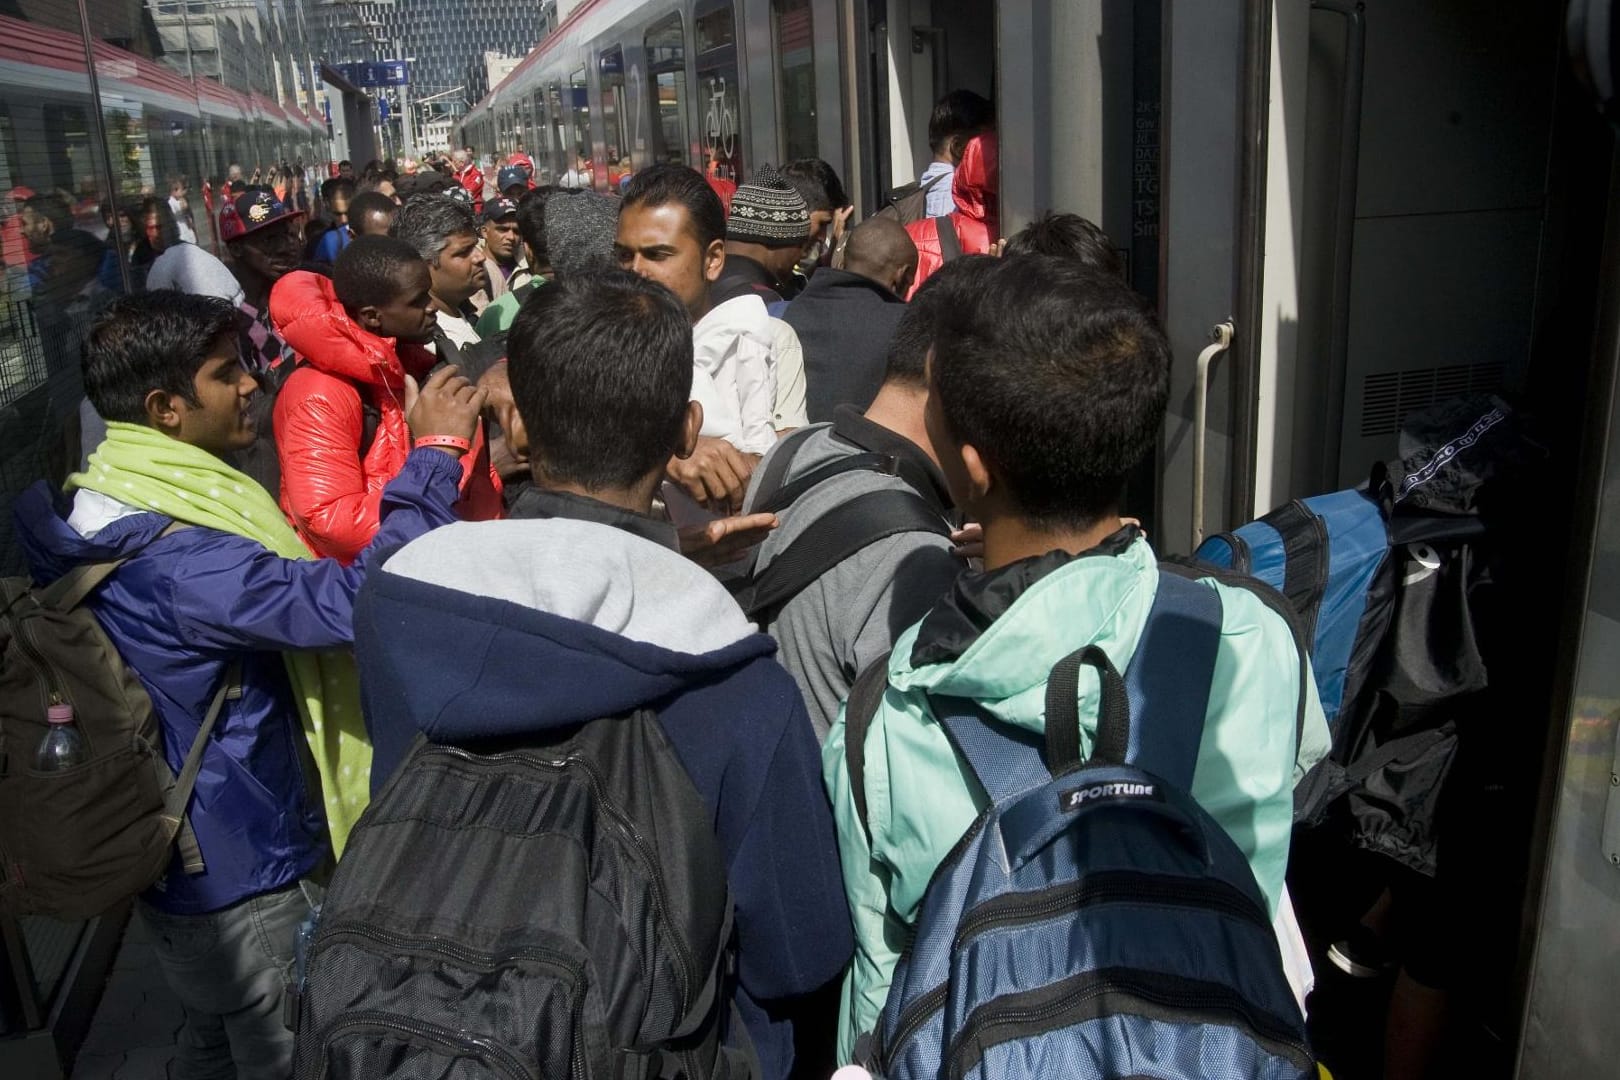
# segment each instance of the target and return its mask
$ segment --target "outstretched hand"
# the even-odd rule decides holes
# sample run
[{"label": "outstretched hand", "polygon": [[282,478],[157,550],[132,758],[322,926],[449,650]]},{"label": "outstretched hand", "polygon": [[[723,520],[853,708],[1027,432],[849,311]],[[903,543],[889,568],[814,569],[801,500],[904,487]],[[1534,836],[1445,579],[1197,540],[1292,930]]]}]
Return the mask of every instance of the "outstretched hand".
[{"label": "outstretched hand", "polygon": [[765,513],[722,518],[699,525],[686,526],[677,530],[682,554],[703,566],[712,567],[732,562],[741,554],[764,540],[766,536],[778,526],[779,522],[774,514]]}]

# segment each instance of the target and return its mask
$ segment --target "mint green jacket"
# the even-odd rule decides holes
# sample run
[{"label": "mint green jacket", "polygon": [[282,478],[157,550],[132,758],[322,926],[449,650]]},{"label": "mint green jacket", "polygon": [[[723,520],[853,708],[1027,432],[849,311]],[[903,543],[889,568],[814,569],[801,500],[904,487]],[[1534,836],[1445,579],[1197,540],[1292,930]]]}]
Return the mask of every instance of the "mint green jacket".
[{"label": "mint green jacket", "polygon": [[[846,766],[844,717],[833,726],[823,752],[824,775],[836,816],[846,891],[854,923],[856,950],[843,990],[839,1044],[840,1061],[850,1061],[856,1036],[875,1028],[908,933],[936,867],[984,807],[986,798],[957,757],[929,709],[927,694],[972,698],[1002,721],[1041,732],[1047,676],[1055,662],[1089,642],[1099,645],[1123,672],[1138,644],[1158,583],[1157,559],[1145,539],[1136,539],[1118,553],[1073,557],[1027,586],[987,627],[963,634],[971,620],[950,617],[951,597],[899,638],[889,660],[889,687],[866,735],[864,776],[871,846],[857,819]],[[1294,783],[1329,749],[1330,739],[1312,678],[1300,685],[1300,658],[1288,625],[1250,591],[1204,579],[1221,596],[1223,623],[1206,723],[1191,793],[1244,851],[1274,912],[1283,886],[1291,829]],[[1094,670],[1083,668],[1079,689],[1082,753],[1089,753],[1096,726],[1098,685]],[[914,667],[913,650],[946,631],[967,645],[956,655]],[[1308,696],[1302,736],[1295,745],[1300,692]]]}]

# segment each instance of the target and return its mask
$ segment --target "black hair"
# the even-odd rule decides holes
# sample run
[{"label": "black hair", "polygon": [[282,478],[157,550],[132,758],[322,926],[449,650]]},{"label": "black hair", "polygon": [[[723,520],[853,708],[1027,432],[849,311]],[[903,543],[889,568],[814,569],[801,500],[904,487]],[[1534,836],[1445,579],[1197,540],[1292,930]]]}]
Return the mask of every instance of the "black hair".
[{"label": "black hair", "polygon": [[391,198],[375,190],[359,193],[351,200],[348,212],[351,228],[363,222],[367,214],[382,214],[392,219],[398,208]]},{"label": "black hair", "polygon": [[889,348],[885,371],[885,380],[920,388],[927,386],[927,358],[939,332],[939,327],[946,310],[960,303],[970,302],[984,277],[998,261],[991,256],[975,255],[962,257],[948,262],[926,279],[913,296],[899,322]]},{"label": "black hair", "polygon": [[340,194],[351,200],[355,197],[355,185],[353,181],[347,178],[339,177],[332,177],[322,182],[319,190],[321,199],[325,204]]},{"label": "black hair", "polygon": [[969,90],[956,90],[945,94],[934,106],[929,120],[928,135],[930,150],[937,155],[944,149],[947,140],[956,136],[967,138],[992,126],[994,119],[993,103]]},{"label": "black hair", "polygon": [[942,312],[930,376],[948,430],[956,441],[974,446],[1023,516],[1046,527],[1087,527],[1118,506],[1127,474],[1151,451],[1165,413],[1169,390],[1170,349],[1148,303],[1118,278],[1058,257],[1031,255],[1001,260],[977,282],[972,298],[962,294]]},{"label": "black hair", "polygon": [[724,240],[726,231],[726,211],[719,197],[700,173],[688,166],[670,163],[658,163],[633,175],[622,197],[621,209],[643,205],[650,207],[678,204],[686,210],[688,219],[701,248],[705,250],[716,240]]},{"label": "black hair", "polygon": [[401,293],[400,281],[402,268],[423,262],[416,249],[406,242],[389,236],[370,235],[355,237],[336,258],[332,273],[334,291],[339,301],[352,312],[367,306],[384,306]]},{"label": "black hair", "polygon": [[545,234],[545,212],[547,203],[552,196],[561,190],[550,185],[541,185],[528,192],[517,202],[518,226],[521,239],[533,253],[538,262],[548,262],[548,251]]},{"label": "black hair", "polygon": [[778,169],[778,175],[797,190],[812,212],[837,210],[850,205],[850,201],[837,173],[829,163],[817,158],[802,158],[789,163]]},{"label": "black hair", "polygon": [[463,235],[477,236],[479,230],[476,218],[471,207],[449,198],[422,196],[412,199],[400,208],[389,234],[410,244],[423,259],[436,266],[443,249],[452,237]]},{"label": "black hair", "polygon": [[508,337],[509,376],[515,404],[529,434],[530,456],[542,476],[596,490],[630,487],[661,469],[678,445],[690,395],[693,375],[690,319],[682,303],[667,288],[622,269],[567,274],[535,292],[520,309]]},{"label": "black hair", "polygon": [[81,352],[85,392],[98,414],[107,420],[146,424],[145,398],[154,389],[198,405],[194,380],[219,338],[236,332],[240,323],[237,310],[229,300],[166,290],[158,290],[117,298],[95,321],[85,339]]},{"label": "black hair", "polygon": [[144,232],[144,219],[147,214],[152,214],[157,218],[160,240],[164,248],[175,246],[181,242],[178,224],[166,197],[148,196],[142,198],[133,212],[141,219],[137,224],[140,231],[136,238],[137,247],[149,247],[149,242]]},{"label": "black hair", "polygon": [[339,167],[348,166],[352,168],[352,162],[348,159],[344,159],[339,161]]},{"label": "black hair", "polygon": [[1048,212],[1009,239],[1004,250],[1005,256],[1037,254],[1075,259],[1082,265],[1104,273],[1124,278],[1124,266],[1107,234],[1091,221],[1074,213]]},{"label": "black hair", "polygon": [[70,229],[75,225],[69,202],[61,195],[55,192],[39,192],[25,199],[23,205],[30,210],[50,220],[55,230],[62,231]]}]

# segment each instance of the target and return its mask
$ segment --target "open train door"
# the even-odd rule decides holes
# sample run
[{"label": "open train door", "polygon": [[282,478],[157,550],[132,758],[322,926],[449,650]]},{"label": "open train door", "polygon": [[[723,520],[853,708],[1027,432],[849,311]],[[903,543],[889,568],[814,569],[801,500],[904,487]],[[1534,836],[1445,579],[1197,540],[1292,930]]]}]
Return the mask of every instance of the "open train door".
[{"label": "open train door", "polygon": [[[1008,3],[998,4],[998,125],[1001,137],[1003,231],[1009,234],[1049,209],[1077,212],[1101,225],[1119,247],[1134,287],[1156,300],[1175,355],[1170,411],[1156,462],[1146,463],[1129,485],[1125,510],[1145,520],[1161,552],[1189,552],[1200,513],[1205,531],[1253,516],[1254,371],[1260,342],[1254,333],[1263,235],[1270,3],[1210,4],[1201,0],[1165,0],[1161,5],[1112,0],[1089,4]],[[1203,394],[1196,393],[1201,356],[1211,377]],[[1208,351],[1216,327],[1231,327],[1219,349]]]}]

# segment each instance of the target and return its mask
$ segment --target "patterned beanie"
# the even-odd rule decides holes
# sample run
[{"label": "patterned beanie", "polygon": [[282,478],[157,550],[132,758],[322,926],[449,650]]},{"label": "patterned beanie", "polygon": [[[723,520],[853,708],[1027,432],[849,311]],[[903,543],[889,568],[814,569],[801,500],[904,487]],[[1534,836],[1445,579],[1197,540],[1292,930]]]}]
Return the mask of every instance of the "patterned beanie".
[{"label": "patterned beanie", "polygon": [[731,200],[726,239],[773,247],[792,246],[804,244],[809,238],[809,211],[806,201],[789,183],[768,167],[760,169],[752,180],[738,186]]}]

